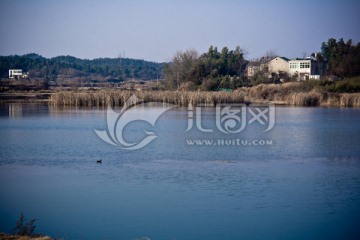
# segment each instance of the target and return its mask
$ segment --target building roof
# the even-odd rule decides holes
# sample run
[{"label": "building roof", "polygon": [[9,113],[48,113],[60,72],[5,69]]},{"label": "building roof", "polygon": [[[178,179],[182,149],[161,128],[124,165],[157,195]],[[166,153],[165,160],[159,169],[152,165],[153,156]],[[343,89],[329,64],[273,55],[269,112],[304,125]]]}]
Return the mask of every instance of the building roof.
[{"label": "building roof", "polygon": [[294,58],[296,59],[292,59],[288,61],[315,61],[317,60],[310,59],[304,58],[306,59],[302,58]]},{"label": "building roof", "polygon": [[288,58],[284,57],[283,57],[278,56],[274,57],[268,61],[270,62],[270,61],[275,59],[276,58],[280,58],[285,61],[287,62],[290,60]]},{"label": "building roof", "polygon": [[252,62],[248,62],[248,66],[251,67],[255,66],[259,66],[262,64],[260,62],[256,61]]},{"label": "building roof", "polygon": [[289,61],[289,59],[285,57],[283,57],[277,56],[280,58],[286,61]]},{"label": "building roof", "polygon": [[277,58],[279,58],[287,62],[289,61],[289,59],[285,57],[277,56],[276,56],[272,58],[267,61],[268,62],[269,62]]}]

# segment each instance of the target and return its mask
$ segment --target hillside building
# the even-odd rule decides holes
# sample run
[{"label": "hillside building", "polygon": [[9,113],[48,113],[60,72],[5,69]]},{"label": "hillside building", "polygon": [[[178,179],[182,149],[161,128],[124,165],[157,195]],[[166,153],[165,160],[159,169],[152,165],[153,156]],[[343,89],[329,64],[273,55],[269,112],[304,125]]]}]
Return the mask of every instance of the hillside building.
[{"label": "hillside building", "polygon": [[27,78],[28,78],[28,73],[22,71],[22,69],[9,69],[9,78],[12,79]]}]

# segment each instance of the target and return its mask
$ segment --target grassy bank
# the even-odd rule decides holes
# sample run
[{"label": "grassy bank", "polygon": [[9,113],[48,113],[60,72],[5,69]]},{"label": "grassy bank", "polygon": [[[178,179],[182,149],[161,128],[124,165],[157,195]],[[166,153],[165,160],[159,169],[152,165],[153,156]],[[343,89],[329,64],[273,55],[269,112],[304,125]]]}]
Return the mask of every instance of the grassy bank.
[{"label": "grassy bank", "polygon": [[360,107],[360,93],[340,93],[327,91],[319,87],[315,87],[308,89],[304,89],[304,83],[296,82],[280,84],[261,84],[251,88],[243,88],[241,89],[246,97],[245,96],[245,100],[249,102],[270,102],[280,104],[300,106],[323,106],[346,107]]},{"label": "grassy bank", "polygon": [[57,106],[84,106],[88,107],[97,106],[106,106],[109,104],[113,106],[122,106],[131,95],[135,93],[138,98],[146,102],[163,102],[183,106],[203,104],[208,105],[214,105],[218,103],[270,103],[300,106],[323,106],[346,107],[360,107],[360,77],[355,77],[337,81],[330,81],[326,80],[322,81],[311,80],[304,82],[292,82],[281,84],[261,84],[256,86],[245,88],[240,88],[232,92],[217,92],[195,91],[136,91],[109,89],[96,90],[70,91],[60,91],[52,93],[50,99],[51,104]]},{"label": "grassy bank", "polygon": [[315,88],[308,90],[303,89],[303,83],[286,83],[284,84],[262,84],[249,88],[243,88],[230,92],[205,92],[175,91],[135,91],[113,90],[109,89],[105,90],[91,91],[61,91],[52,93],[50,100],[51,104],[57,106],[106,106],[110,104],[113,106],[122,106],[131,95],[135,93],[138,98],[146,102],[160,102],[169,103],[181,106],[196,105],[202,104],[209,105],[214,105],[218,103],[270,103],[301,106],[324,106],[347,107],[360,107],[360,93],[341,93],[331,92]]}]

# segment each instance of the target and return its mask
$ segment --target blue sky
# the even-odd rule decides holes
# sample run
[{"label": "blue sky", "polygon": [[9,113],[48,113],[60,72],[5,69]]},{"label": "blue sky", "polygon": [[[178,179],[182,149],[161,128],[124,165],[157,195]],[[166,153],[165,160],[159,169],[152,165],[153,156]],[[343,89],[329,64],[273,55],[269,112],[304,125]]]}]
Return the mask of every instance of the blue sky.
[{"label": "blue sky", "polygon": [[271,49],[279,55],[291,58],[300,57],[305,53],[320,51],[321,43],[331,37],[348,39],[352,38],[354,42],[360,41],[360,1],[320,0],[289,0],[285,1],[267,0],[233,1],[229,0],[217,1],[211,0],[153,1],[113,1],[109,0],[97,1],[63,0],[59,1],[43,0],[0,0],[0,55],[26,54],[34,52],[50,58],[59,55],[70,55],[81,58],[115,57],[125,53],[125,57],[157,61],[169,61],[177,50],[195,49],[200,53],[207,51],[211,44],[221,49],[224,45],[232,49],[239,45],[246,50],[248,59],[260,57]]}]

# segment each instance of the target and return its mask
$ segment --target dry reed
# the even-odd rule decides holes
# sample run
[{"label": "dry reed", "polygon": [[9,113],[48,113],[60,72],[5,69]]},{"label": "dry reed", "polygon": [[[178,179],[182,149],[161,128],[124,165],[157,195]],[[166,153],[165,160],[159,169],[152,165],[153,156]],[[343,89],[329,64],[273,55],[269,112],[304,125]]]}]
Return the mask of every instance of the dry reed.
[{"label": "dry reed", "polygon": [[243,88],[230,92],[169,91],[138,91],[116,90],[105,89],[94,91],[62,91],[51,93],[50,103],[55,106],[73,106],[100,107],[109,105],[114,106],[123,106],[128,98],[135,94],[137,97],[145,102],[160,102],[173,104],[181,106],[187,106],[190,104],[194,106],[201,104],[212,106],[218,103],[256,103],[260,102],[301,106],[326,106],[349,107],[360,107],[360,93],[346,93],[340,94],[330,93],[315,89],[307,92],[299,88],[300,83],[287,83],[282,85],[274,84],[263,84],[250,88]]},{"label": "dry reed", "polygon": [[243,89],[245,96],[245,100],[249,102],[270,102],[289,105],[302,106],[324,106],[347,107],[360,107],[360,93],[331,93],[323,91],[318,89],[314,89],[310,91],[306,91],[303,87],[303,83],[297,82],[292,82],[279,85],[280,84],[262,84],[255,86],[251,88],[247,88]]},{"label": "dry reed", "polygon": [[200,104],[209,105],[214,105],[218,103],[244,103],[244,93],[240,91],[235,91],[231,93],[225,92],[196,92],[174,91],[136,91],[138,92],[119,90],[100,90],[98,91],[84,91],[80,92],[68,91],[62,91],[56,92],[51,95],[50,102],[52,105],[61,106],[84,106],[88,107],[95,106],[106,106],[110,104],[112,106],[123,106],[128,98],[135,94],[137,98],[141,99],[145,102],[161,102],[173,104],[181,106],[187,106],[191,104],[195,106]]}]

